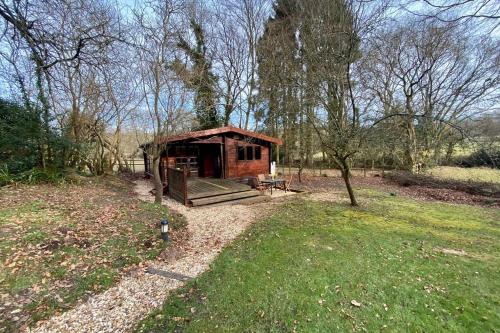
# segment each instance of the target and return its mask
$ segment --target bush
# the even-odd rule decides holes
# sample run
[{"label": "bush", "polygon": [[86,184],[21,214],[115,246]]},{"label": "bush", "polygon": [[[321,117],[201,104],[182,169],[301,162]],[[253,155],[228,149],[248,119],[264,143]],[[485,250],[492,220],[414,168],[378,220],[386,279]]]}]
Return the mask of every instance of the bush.
[{"label": "bush", "polygon": [[62,170],[49,168],[44,169],[40,168],[33,168],[33,169],[14,174],[9,171],[8,167],[5,165],[0,168],[0,186],[18,183],[32,184],[47,183],[58,184],[62,183],[66,181],[66,172]]},{"label": "bush", "polygon": [[[64,168],[67,152],[72,148],[72,142],[68,140],[59,132],[50,127],[45,129],[41,120],[41,112],[36,107],[0,99],[0,185],[16,182],[32,183],[45,182],[59,182],[63,177],[64,172],[60,169]],[[51,146],[49,155],[43,147]],[[40,168],[42,166],[47,168]]]},{"label": "bush", "polygon": [[[42,128],[39,113],[35,110],[23,106],[14,102],[7,101],[0,99],[0,159],[3,165],[7,166],[10,173],[16,173],[34,168],[37,165],[40,154],[39,147],[39,141],[42,132]],[[7,177],[4,172],[3,177]]]},{"label": "bush", "polygon": [[492,152],[487,152],[483,149],[475,152],[466,157],[463,157],[455,161],[456,165],[464,167],[475,167],[484,166],[492,168],[500,168],[500,149]]}]

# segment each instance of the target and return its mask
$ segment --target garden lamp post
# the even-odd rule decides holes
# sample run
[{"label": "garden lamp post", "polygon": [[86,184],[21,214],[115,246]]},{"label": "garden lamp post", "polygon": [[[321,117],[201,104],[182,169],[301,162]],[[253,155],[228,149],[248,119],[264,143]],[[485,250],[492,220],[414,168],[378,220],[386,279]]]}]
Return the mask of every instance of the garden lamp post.
[{"label": "garden lamp post", "polygon": [[168,241],[168,230],[169,228],[168,221],[167,219],[165,219],[160,222],[161,227],[161,237],[165,242]]}]

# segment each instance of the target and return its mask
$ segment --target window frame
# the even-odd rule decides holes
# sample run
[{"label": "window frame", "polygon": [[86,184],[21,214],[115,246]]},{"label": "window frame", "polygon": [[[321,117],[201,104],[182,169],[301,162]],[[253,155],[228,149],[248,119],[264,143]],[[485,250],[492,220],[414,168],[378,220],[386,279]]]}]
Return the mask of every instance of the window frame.
[{"label": "window frame", "polygon": [[[257,161],[262,159],[262,146],[258,145],[250,144],[238,144],[236,152],[236,157],[237,161]],[[243,159],[240,158],[240,153],[243,152]],[[249,151],[252,158],[250,159],[248,158],[249,156]],[[257,156],[257,151],[258,153],[258,159]]]}]

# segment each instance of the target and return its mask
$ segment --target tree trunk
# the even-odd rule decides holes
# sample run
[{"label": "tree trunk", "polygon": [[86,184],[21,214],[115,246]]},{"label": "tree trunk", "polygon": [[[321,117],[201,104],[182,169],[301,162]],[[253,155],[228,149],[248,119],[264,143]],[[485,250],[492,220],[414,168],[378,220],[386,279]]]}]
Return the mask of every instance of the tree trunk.
[{"label": "tree trunk", "polygon": [[449,142],[447,148],[445,159],[445,163],[446,165],[450,165],[452,160],[454,150],[454,146],[455,146],[454,142]]},{"label": "tree trunk", "polygon": [[408,140],[406,150],[406,159],[407,157],[406,166],[407,170],[413,173],[418,173],[418,152],[416,132],[415,128],[413,124],[413,118],[412,118],[407,121],[406,129],[407,133],[407,138]]},{"label": "tree trunk", "polygon": [[160,175],[160,160],[161,160],[159,152],[155,152],[153,156],[153,175],[154,179],[155,195],[155,203],[160,204],[162,203],[163,191],[163,186]]},{"label": "tree trunk", "polygon": [[41,158],[41,167],[44,168],[49,164],[53,162],[51,160],[50,131],[50,127],[49,104],[47,98],[45,94],[45,90],[43,84],[43,77],[42,68],[41,64],[37,63],[36,70],[36,84],[38,91],[38,99],[41,104],[42,108],[42,112],[41,116],[43,129],[43,134],[41,138],[41,145],[42,149]]},{"label": "tree trunk", "polygon": [[342,177],[344,180],[349,196],[351,204],[351,206],[358,206],[358,205],[350,180],[350,170],[349,165],[346,160],[342,160],[341,163],[341,171]]},{"label": "tree trunk", "polygon": [[230,117],[233,111],[233,106],[231,102],[232,101],[226,101],[226,103],[224,107],[224,126],[228,126],[229,125]]}]

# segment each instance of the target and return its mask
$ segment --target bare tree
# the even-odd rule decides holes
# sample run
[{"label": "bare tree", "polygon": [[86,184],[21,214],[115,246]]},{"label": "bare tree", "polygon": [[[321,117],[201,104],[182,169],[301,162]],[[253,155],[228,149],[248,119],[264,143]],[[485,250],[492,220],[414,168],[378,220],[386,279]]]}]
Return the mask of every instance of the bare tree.
[{"label": "bare tree", "polygon": [[258,103],[257,97],[258,93],[258,75],[257,46],[260,38],[264,32],[264,24],[271,10],[271,2],[268,0],[231,0],[227,1],[219,1],[224,11],[228,18],[226,26],[231,25],[232,33],[238,40],[233,40],[238,46],[239,56],[244,55],[244,62],[238,70],[238,72],[243,71],[243,73],[237,73],[241,81],[239,89],[243,90],[240,94],[246,105],[241,105],[239,120],[239,127],[248,129],[252,118],[256,115]]},{"label": "bare tree", "polygon": [[120,37],[110,27],[120,27],[117,23],[117,17],[111,7],[97,2],[88,2],[49,0],[41,2],[27,0],[19,1],[11,1],[1,0],[0,5],[0,16],[4,20],[7,31],[10,37],[19,41],[18,46],[24,50],[25,56],[33,61],[38,100],[41,106],[45,133],[43,145],[45,151],[42,155],[40,165],[45,166],[47,161],[52,159],[51,143],[49,139],[51,115],[50,113],[52,93],[52,74],[54,67],[67,66],[75,66],[85,61],[92,63],[93,56],[108,45]]},{"label": "bare tree", "polygon": [[464,30],[454,25],[412,21],[408,24],[397,25],[386,30],[384,36],[374,41],[369,52],[372,58],[369,65],[365,68],[363,85],[378,101],[379,110],[377,123],[397,116],[405,132],[406,168],[417,173],[419,165],[428,163],[432,160],[438,162],[447,138],[464,131],[461,124],[472,117],[476,117],[493,106],[498,98],[499,73],[498,68],[499,54],[493,41],[488,37],[467,36]]},{"label": "bare tree", "polygon": [[231,10],[232,6],[231,2],[216,3],[215,16],[217,20],[214,34],[216,42],[214,62],[214,67],[219,76],[218,95],[222,97],[223,111],[223,122],[225,126],[229,125],[231,117],[235,110],[243,111],[242,98],[248,86],[248,81],[246,75],[246,67],[249,55],[246,40],[246,36],[241,26],[241,22],[237,19]]},{"label": "bare tree", "polygon": [[403,3],[403,7],[412,14],[426,19],[437,20],[447,23],[458,23],[471,21],[492,23],[493,29],[497,28],[499,23],[495,22],[500,18],[500,8],[497,1],[493,0],[411,0]]},{"label": "bare tree", "polygon": [[141,88],[144,98],[144,104],[145,114],[149,121],[145,130],[152,133],[153,140],[148,153],[152,158],[153,174],[156,193],[155,198],[155,203],[161,203],[163,194],[163,187],[160,175],[160,164],[162,147],[161,140],[163,136],[168,135],[174,115],[182,109],[186,101],[186,92],[170,66],[175,59],[176,46],[178,33],[177,28],[179,23],[178,17],[182,12],[183,6],[182,1],[170,0],[166,1],[149,2],[147,6],[135,11],[137,55],[137,65],[140,75]]},{"label": "bare tree", "polygon": [[384,2],[354,1],[341,1],[333,3],[326,1],[318,1],[306,10],[307,26],[303,33],[302,40],[304,45],[306,61],[311,72],[310,76],[315,99],[320,103],[315,112],[314,126],[322,144],[329,155],[340,170],[350,198],[351,205],[356,206],[357,202],[350,181],[350,161],[359,151],[364,139],[363,132],[363,125],[366,118],[366,111],[359,102],[359,96],[354,86],[354,74],[356,65],[361,56],[359,49],[362,42],[371,37],[378,26],[383,20],[388,4]]}]

